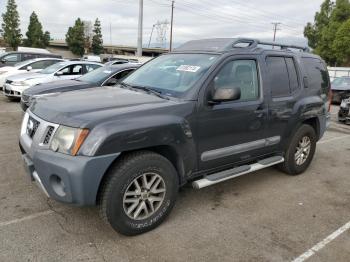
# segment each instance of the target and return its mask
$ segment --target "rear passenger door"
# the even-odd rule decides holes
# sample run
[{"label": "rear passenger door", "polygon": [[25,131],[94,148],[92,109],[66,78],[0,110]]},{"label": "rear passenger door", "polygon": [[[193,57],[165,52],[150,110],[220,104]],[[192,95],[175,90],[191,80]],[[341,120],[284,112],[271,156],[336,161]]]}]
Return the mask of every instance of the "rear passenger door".
[{"label": "rear passenger door", "polygon": [[[291,125],[296,114],[293,109],[296,102],[301,93],[301,80],[299,68],[297,64],[295,56],[279,56],[271,55],[265,57],[267,76],[267,81],[270,92],[269,103],[268,126],[267,132],[269,137],[278,137],[280,141],[284,141],[282,139],[287,132],[287,129],[293,128]],[[281,143],[275,145],[275,151],[281,151]]]}]

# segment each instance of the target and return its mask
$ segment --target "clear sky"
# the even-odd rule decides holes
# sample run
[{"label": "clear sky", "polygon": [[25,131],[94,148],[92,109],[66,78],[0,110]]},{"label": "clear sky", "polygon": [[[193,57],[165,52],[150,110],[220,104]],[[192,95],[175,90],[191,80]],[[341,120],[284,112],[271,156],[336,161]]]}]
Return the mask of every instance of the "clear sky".
[{"label": "clear sky", "polygon": [[[273,33],[271,22],[281,22],[280,29],[277,33],[277,39],[295,42],[303,42],[303,28],[307,21],[313,21],[314,13],[318,11],[322,0],[229,0],[175,0],[174,19],[174,43],[181,43],[187,40],[200,38],[245,36],[272,40]],[[138,0],[16,0],[20,14],[22,34],[24,35],[28,26],[30,13],[35,11],[43,25],[44,29],[50,31],[52,37],[56,39],[64,39],[68,28],[78,16],[84,20],[93,20],[97,17],[101,20],[104,43],[109,44],[112,37],[112,44],[136,45],[137,37],[138,9]],[[170,20],[171,0],[144,0],[144,44],[148,43],[152,27],[157,21]],[[1,0],[0,13],[4,12],[7,0]],[[157,32],[155,29],[152,42],[156,42]],[[112,33],[110,38],[110,24]]]}]

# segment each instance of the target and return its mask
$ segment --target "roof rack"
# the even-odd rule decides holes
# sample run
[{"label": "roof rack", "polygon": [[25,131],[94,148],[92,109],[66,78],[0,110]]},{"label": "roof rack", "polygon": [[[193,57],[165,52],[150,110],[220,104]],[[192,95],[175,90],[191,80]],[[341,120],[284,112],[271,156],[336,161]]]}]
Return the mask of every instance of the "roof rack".
[{"label": "roof rack", "polygon": [[297,49],[304,52],[308,52],[310,51],[308,47],[301,46],[295,45],[291,45],[274,42],[269,42],[261,41],[256,39],[244,38],[215,38],[211,39],[194,40],[187,42],[175,49],[175,51],[214,51],[219,52],[228,51],[237,48],[246,48],[251,49],[258,48],[262,46],[280,47],[281,50]]},{"label": "roof rack", "polygon": [[235,45],[242,43],[246,43],[250,45],[246,47],[253,48],[255,48],[259,46],[259,45],[266,46],[279,47],[282,49],[280,50],[296,49],[300,50],[304,52],[309,52],[310,50],[308,47],[296,45],[291,45],[280,43],[274,42],[262,41],[255,39],[237,39],[232,45],[233,48],[237,48],[237,46]]}]

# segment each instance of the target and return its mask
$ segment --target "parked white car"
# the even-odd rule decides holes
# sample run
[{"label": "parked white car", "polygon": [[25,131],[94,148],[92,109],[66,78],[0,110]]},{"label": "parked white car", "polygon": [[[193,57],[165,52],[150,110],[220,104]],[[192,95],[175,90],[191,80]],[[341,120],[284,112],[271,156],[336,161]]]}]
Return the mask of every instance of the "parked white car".
[{"label": "parked white car", "polygon": [[2,88],[5,82],[5,79],[10,76],[28,72],[38,72],[43,69],[56,63],[64,61],[63,59],[53,58],[38,58],[36,59],[32,59],[24,61],[18,63],[13,66],[9,66],[1,67],[0,70],[0,87]]},{"label": "parked white car", "polygon": [[103,65],[99,63],[80,61],[63,61],[50,66],[36,73],[25,73],[12,76],[6,78],[3,90],[5,96],[9,98],[20,98],[23,91],[33,86],[38,84],[50,82],[58,80],[73,79],[80,77],[86,73],[103,66]]}]

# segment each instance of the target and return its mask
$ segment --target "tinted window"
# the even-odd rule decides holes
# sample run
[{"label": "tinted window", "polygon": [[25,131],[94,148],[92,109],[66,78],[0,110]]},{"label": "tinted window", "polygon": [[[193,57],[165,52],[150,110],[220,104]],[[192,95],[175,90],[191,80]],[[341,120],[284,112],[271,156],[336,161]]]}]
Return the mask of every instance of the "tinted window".
[{"label": "tinted window", "polygon": [[256,62],[253,60],[237,60],[226,63],[223,67],[219,72],[214,79],[214,89],[225,88],[230,88],[237,87],[241,89],[241,96],[240,101],[247,101],[254,100],[258,99],[259,95],[259,88]]},{"label": "tinted window", "polygon": [[290,88],[291,93],[292,93],[299,89],[298,77],[295,65],[294,60],[293,58],[287,58],[289,57],[285,58],[285,59],[287,66],[289,78],[289,82]]},{"label": "tinted window", "polygon": [[322,89],[323,93],[328,93],[329,85],[329,78],[327,70],[324,64],[321,60],[314,58],[302,58],[307,77],[308,77],[308,82],[309,88],[316,89]]},{"label": "tinted window", "polygon": [[18,54],[8,54],[10,55],[5,55],[7,56],[3,57],[3,61],[4,60],[8,62],[19,62],[20,60],[20,55]]},{"label": "tinted window", "polygon": [[103,84],[108,86],[113,85],[119,82],[119,80],[120,80],[125,77],[133,71],[135,70],[133,69],[129,69],[118,73],[113,76],[107,81]]},{"label": "tinted window", "polygon": [[272,97],[277,97],[288,96],[290,95],[289,82],[287,67],[284,57],[267,57],[266,61],[270,77],[270,83],[271,93]]},{"label": "tinted window", "polygon": [[31,59],[37,58],[37,56],[33,54],[22,53],[22,61],[28,60]]}]

